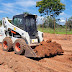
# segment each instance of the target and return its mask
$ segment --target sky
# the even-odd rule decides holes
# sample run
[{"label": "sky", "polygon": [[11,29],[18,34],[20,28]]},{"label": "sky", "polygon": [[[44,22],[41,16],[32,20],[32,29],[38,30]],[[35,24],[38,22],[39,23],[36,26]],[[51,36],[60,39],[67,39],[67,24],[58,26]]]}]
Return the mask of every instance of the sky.
[{"label": "sky", "polygon": [[[13,16],[18,14],[22,14],[24,12],[29,12],[29,13],[38,15],[37,21],[38,19],[38,24],[43,23],[43,21],[41,20],[43,17],[42,18],[39,12],[38,13],[38,8],[36,6],[36,1],[41,1],[39,0],[0,0],[0,20],[4,17],[9,17],[11,20]],[[65,11],[64,11],[57,17],[55,18],[60,19],[61,19],[60,22],[60,24],[63,24],[61,25],[65,24],[66,20],[67,17],[67,19],[72,16],[72,0],[62,0],[60,1],[66,5],[66,7]]]}]

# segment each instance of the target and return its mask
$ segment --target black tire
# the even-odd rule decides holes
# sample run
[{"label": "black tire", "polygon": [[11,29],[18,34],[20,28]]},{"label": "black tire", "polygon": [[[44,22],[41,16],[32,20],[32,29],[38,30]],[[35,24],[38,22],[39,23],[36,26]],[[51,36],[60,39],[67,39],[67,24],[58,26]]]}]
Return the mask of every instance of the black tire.
[{"label": "black tire", "polygon": [[25,49],[27,45],[25,41],[26,40],[21,39],[17,39],[14,43],[13,46],[15,54],[22,55],[25,53]]},{"label": "black tire", "polygon": [[7,37],[3,39],[2,46],[3,51],[11,51],[12,50],[12,46],[13,42],[12,42],[11,38]]}]

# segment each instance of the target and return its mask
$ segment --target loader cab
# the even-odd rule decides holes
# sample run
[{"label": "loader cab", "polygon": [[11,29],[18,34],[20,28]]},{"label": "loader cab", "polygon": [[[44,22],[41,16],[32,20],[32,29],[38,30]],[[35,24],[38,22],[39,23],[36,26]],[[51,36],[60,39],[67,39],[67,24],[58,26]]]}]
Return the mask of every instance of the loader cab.
[{"label": "loader cab", "polygon": [[37,32],[36,19],[36,15],[24,14],[20,14],[22,15],[17,15],[13,17],[13,24],[19,28],[27,32],[28,32],[29,35],[31,39],[35,39],[37,36]]}]

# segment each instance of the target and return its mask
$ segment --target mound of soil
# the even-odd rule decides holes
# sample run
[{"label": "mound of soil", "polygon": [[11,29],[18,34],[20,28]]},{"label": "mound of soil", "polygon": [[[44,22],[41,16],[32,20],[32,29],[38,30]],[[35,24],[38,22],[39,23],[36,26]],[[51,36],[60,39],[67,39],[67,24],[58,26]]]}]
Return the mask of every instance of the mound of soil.
[{"label": "mound of soil", "polygon": [[55,42],[51,42],[53,41],[50,39],[46,41],[47,42],[43,41],[41,42],[39,46],[37,46],[34,50],[37,55],[41,57],[49,56],[53,56],[59,54],[64,53],[63,49],[62,49],[61,45]]}]

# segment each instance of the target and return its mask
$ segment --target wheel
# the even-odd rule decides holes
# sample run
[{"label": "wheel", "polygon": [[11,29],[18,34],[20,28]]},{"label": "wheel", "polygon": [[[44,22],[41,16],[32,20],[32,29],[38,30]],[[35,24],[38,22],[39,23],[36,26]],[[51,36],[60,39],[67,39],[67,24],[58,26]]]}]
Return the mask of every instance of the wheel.
[{"label": "wheel", "polygon": [[5,51],[11,51],[12,49],[12,43],[13,45],[11,38],[7,37],[3,39],[2,45],[2,49]]},{"label": "wheel", "polygon": [[17,39],[14,43],[13,45],[14,51],[16,54],[21,55],[25,53],[25,49],[27,45],[25,41],[26,40],[21,39]]}]

